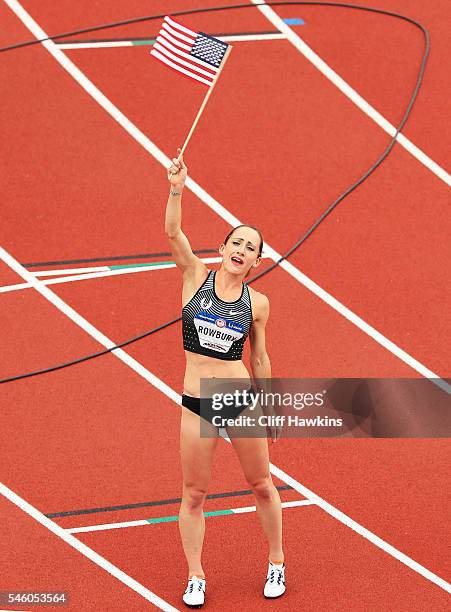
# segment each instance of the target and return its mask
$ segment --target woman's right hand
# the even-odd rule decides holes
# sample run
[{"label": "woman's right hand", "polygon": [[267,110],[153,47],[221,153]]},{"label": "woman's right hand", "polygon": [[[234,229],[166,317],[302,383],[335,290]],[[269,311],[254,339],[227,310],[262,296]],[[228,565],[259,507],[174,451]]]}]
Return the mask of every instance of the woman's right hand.
[{"label": "woman's right hand", "polygon": [[187,177],[187,168],[183,160],[183,156],[180,156],[181,149],[178,147],[177,152],[181,159],[173,158],[171,166],[167,170],[168,177],[171,187],[183,187]]}]

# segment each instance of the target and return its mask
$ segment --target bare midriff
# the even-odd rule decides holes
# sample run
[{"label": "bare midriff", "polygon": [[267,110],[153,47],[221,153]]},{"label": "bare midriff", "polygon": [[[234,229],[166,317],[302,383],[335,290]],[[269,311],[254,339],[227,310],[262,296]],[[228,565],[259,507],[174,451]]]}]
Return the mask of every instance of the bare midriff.
[{"label": "bare midriff", "polygon": [[250,381],[249,373],[242,360],[227,361],[210,357],[187,351],[185,351],[186,359],[186,364],[183,393],[192,397],[200,397],[200,379],[215,378],[245,379]]}]

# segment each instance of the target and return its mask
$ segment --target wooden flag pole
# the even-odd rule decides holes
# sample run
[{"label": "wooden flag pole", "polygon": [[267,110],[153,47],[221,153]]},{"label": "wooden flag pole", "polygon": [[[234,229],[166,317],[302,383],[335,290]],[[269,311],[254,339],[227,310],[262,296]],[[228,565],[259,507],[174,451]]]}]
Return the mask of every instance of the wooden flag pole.
[{"label": "wooden flag pole", "polygon": [[178,160],[183,155],[186,148],[190,139],[199,120],[210,96],[217,82],[232,49],[232,45],[229,45],[224,56],[221,66],[217,74],[213,83],[209,88],[205,96],[201,106],[189,132],[184,144],[178,157]]}]

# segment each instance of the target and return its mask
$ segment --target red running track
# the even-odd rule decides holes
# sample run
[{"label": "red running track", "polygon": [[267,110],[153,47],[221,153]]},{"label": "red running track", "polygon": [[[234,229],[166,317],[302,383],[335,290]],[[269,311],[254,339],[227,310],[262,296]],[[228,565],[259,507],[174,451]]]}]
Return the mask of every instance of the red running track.
[{"label": "red running track", "polygon": [[[0,242],[22,262],[167,250],[161,223],[165,178],[161,168],[74,83],[44,50],[36,48],[2,56],[1,69],[10,84],[3,111],[7,117],[7,208]],[[388,137],[358,111],[284,41],[276,41],[265,55],[265,73],[253,70],[262,47],[246,42],[246,56],[237,49],[221,83],[221,96],[214,97],[190,149],[190,170],[194,178],[239,218],[258,220],[269,243],[281,252],[293,242],[330,200],[358,176],[384,147]],[[44,512],[179,496],[176,406],[112,356],[46,376],[6,386],[6,430],[4,482]],[[445,186],[401,149],[313,236],[292,261],[351,308],[430,367],[447,375],[442,313],[442,281],[435,263],[444,259]],[[444,440],[286,440],[271,448],[272,460],[315,492],[439,575],[446,576],[443,530],[445,507]],[[326,609],[338,598],[346,609],[368,609],[382,601],[399,609],[442,609],[445,593],[314,507],[286,509],[284,515],[292,566],[306,568],[295,574],[283,605],[290,608],[308,600],[312,609]],[[403,376],[413,372],[280,269],[259,282],[259,289],[270,296],[272,308],[268,342],[276,376]],[[140,48],[70,52],[70,56],[136,124],[169,154],[178,143],[176,130],[185,133],[202,92],[175,75],[165,75]],[[180,280],[175,270],[55,286],[54,291],[116,342],[179,314]],[[6,330],[3,376],[40,367],[98,350],[100,346],[29,289],[4,295]],[[185,569],[173,524],[80,535],[88,544],[177,607]],[[224,570],[235,582],[236,605],[258,606],[261,535],[249,542],[256,515],[209,519],[206,560],[211,568],[211,605],[223,609],[221,583]],[[180,393],[183,360],[177,325],[128,349],[129,353]],[[229,227],[190,193],[186,195],[184,226],[195,248],[215,248]],[[212,492],[246,488],[231,448],[223,444],[217,457]],[[115,18],[104,4],[99,13],[66,11],[64,21],[26,5],[45,29],[63,29]],[[228,14],[226,29],[218,16],[201,26],[213,30],[265,29],[267,22],[251,10]],[[394,121],[403,100],[403,60],[399,59],[399,95],[389,108],[378,105],[383,96],[369,100]],[[246,557],[255,569],[241,592],[242,575],[232,574],[231,555]],[[29,37],[6,8],[0,8],[12,37]],[[93,598],[111,588],[107,580],[94,593],[94,580],[88,590]],[[368,98],[374,79],[358,73]],[[159,102],[175,82],[180,97]],[[226,544],[221,537],[225,521],[235,521]],[[28,565],[25,574],[46,587],[36,569]],[[301,70],[304,89],[290,86],[291,78]],[[9,271],[2,272],[3,285],[18,282]],[[143,518],[135,510],[112,520]],[[22,557],[27,535],[23,537],[13,559]],[[421,205],[421,193],[430,198],[427,215]],[[266,155],[268,134],[272,134],[273,156]],[[345,23],[363,26],[354,14]],[[245,88],[252,74],[253,97]],[[206,509],[225,508],[218,500]],[[48,562],[53,576],[60,564]],[[413,247],[420,265],[412,266]],[[396,302],[386,284],[396,287]],[[341,550],[339,565],[331,551]],[[217,567],[219,542],[224,552]],[[142,296],[162,296],[157,303]],[[268,91],[268,73],[274,87]]]}]

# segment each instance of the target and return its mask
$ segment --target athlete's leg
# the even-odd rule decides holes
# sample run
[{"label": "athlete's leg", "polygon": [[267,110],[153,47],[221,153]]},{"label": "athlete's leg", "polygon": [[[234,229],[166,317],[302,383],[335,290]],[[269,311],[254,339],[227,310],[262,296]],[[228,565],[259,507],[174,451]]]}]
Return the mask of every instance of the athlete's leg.
[{"label": "athlete's leg", "polygon": [[282,542],[282,511],[279,493],[273,483],[269,469],[269,459],[268,442],[266,438],[242,438],[231,435],[230,439],[239,459],[245,476],[255,496],[257,513],[269,545],[269,557],[271,561],[279,563],[284,561],[284,556]]},{"label": "athlete's leg", "polygon": [[[188,564],[189,578],[193,576],[204,577],[204,573],[201,562],[201,557],[205,528],[205,521],[203,513],[203,507],[211,477],[211,468],[214,452],[218,439],[217,435],[211,438],[200,437],[200,417],[182,406],[180,438],[180,445],[183,480],[183,492],[179,515],[179,527],[183,547]],[[216,428],[212,428],[212,433],[217,432]]]}]

